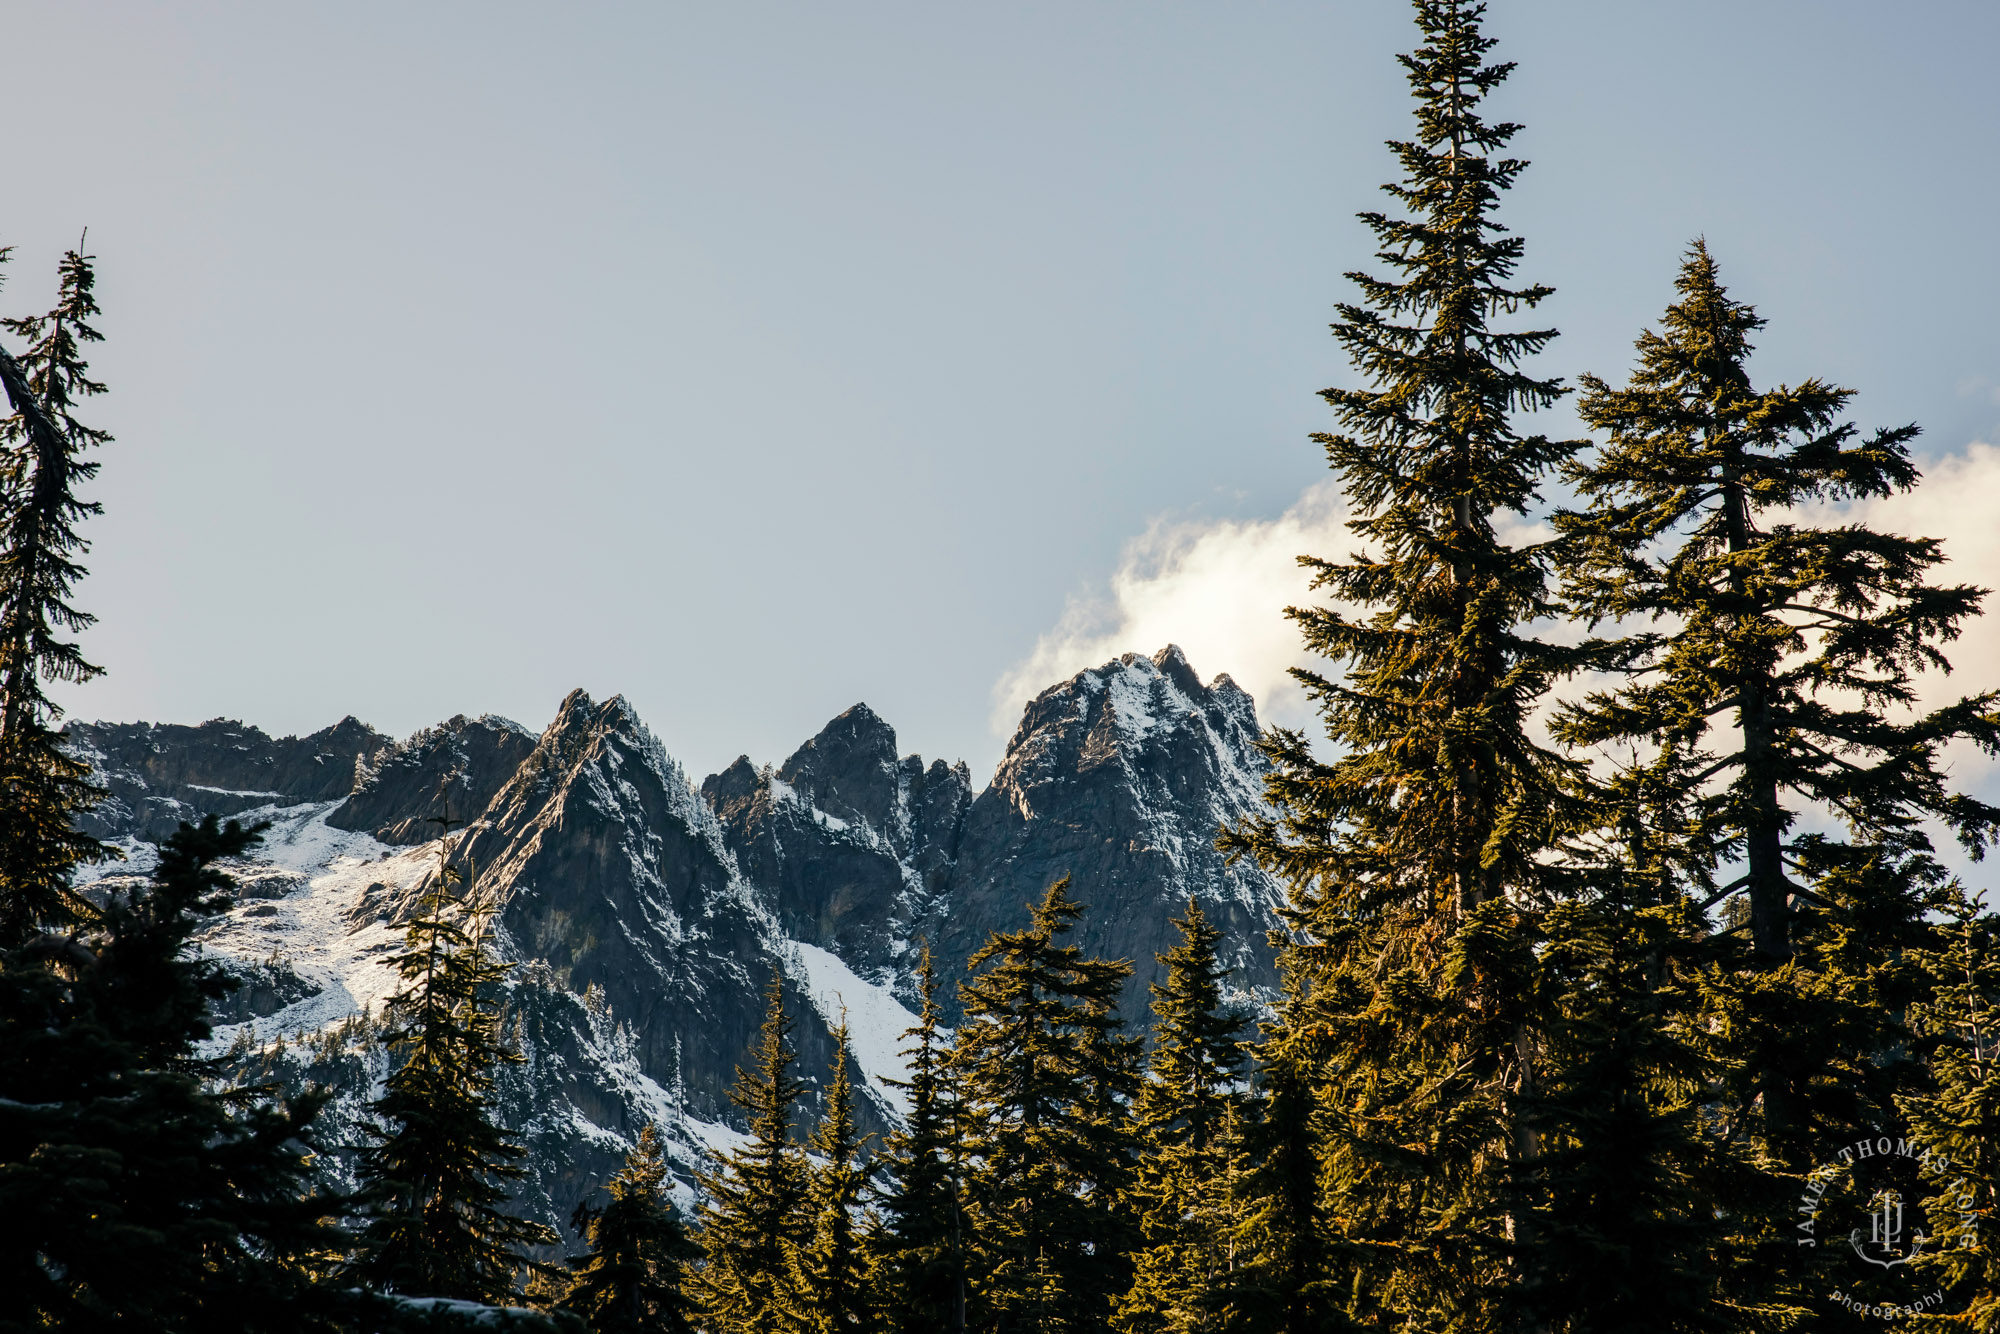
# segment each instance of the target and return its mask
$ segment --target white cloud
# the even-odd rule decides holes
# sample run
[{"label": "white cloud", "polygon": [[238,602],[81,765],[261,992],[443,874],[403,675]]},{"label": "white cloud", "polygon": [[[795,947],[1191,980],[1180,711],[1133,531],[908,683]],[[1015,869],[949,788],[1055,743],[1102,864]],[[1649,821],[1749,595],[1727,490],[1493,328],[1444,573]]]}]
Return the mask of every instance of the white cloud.
[{"label": "white cloud", "polygon": [[1333,483],[1317,484],[1275,520],[1178,522],[1156,520],[1144,534],[1127,543],[1104,594],[1071,597],[1056,627],[1041,637],[1027,658],[1005,674],[995,687],[994,730],[1003,734],[1015,727],[1024,703],[1052,683],[1130,650],[1150,655],[1169,643],[1179,644],[1204,678],[1226,672],[1256,699],[1261,721],[1295,725],[1311,718],[1307,701],[1285,671],[1305,660],[1298,631],[1282,609],[1309,601],[1309,576],[1296,562],[1301,553],[1339,559],[1355,549],[1356,539],[1345,529],[1346,506]]},{"label": "white cloud", "polygon": [[1961,637],[1944,650],[1955,666],[1950,677],[1933,677],[1926,682],[1925,698],[1933,704],[2000,686],[2000,447],[1978,442],[1937,460],[1928,468],[1920,485],[1909,493],[1842,506],[1846,519],[1895,534],[1942,539],[1948,563],[1931,571],[1933,583],[1968,583],[1997,591],[1986,600],[1986,614],[1965,625]]},{"label": "white cloud", "polygon": [[[1969,584],[1992,590],[1985,602],[1985,614],[1964,624],[1959,638],[1942,648],[1954,667],[1950,674],[1928,673],[1918,681],[1921,703],[1933,707],[2000,686],[2000,447],[1978,442],[1931,462],[1918,488],[1904,494],[1821,509],[1801,516],[1811,522],[1861,522],[1882,532],[1941,539],[1948,562],[1931,570],[1930,581],[1945,584]],[[1948,746],[1944,757],[1956,786],[1990,802],[2000,796],[2000,766],[1967,743]],[[1990,878],[1984,869],[1976,871],[1950,851],[1944,858],[1976,885]],[[1942,851],[1951,845],[1949,835],[1933,834]]]},{"label": "white cloud", "polygon": [[[1346,504],[1331,481],[1316,485],[1274,520],[1157,521],[1125,546],[1107,588],[1094,595],[1071,597],[1059,621],[995,686],[994,728],[1002,734],[1014,728],[1024,702],[1052,683],[1130,650],[1148,654],[1177,642],[1204,676],[1225,671],[1256,698],[1262,720],[1294,726],[1311,721],[1308,705],[1286,670],[1307,661],[1297,629],[1281,610],[1314,599],[1296,557],[1303,553],[1342,559],[1359,544],[1345,526]],[[1942,538],[1949,561],[1932,578],[2000,589],[2000,447],[1976,443],[1932,462],[1919,488],[1907,494],[1813,511],[1800,517],[1811,522],[1859,521],[1887,531]],[[1995,592],[1986,615],[1973,622],[1947,651],[1957,670],[1925,681],[1925,700],[1934,703],[2000,685],[2000,592]],[[1983,788],[1993,767],[1971,755],[1953,755],[1962,782]],[[1512,541],[1545,540],[1546,528],[1522,523],[1503,525]]]}]

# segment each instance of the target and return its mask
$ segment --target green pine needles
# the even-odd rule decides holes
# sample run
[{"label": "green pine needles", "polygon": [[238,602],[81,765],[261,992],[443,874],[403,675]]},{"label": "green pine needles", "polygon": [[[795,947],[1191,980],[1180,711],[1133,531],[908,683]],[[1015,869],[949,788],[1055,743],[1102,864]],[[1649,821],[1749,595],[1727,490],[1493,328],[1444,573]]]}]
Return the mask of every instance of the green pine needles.
[{"label": "green pine needles", "polygon": [[811,1180],[809,1165],[791,1134],[802,1086],[794,1070],[797,1058],[790,1039],[796,1022],[784,1009],[782,979],[774,975],[769,987],[767,1013],[751,1067],[740,1068],[731,1099],[750,1118],[750,1142],[723,1155],[716,1170],[699,1178],[706,1198],[700,1208],[700,1242],[707,1258],[697,1282],[706,1327],[717,1334],[749,1334],[782,1328],[797,1305],[795,1257],[812,1236],[814,1221],[808,1208]]},{"label": "green pine needles", "polygon": [[[1798,1246],[1789,1214],[1816,1153],[1846,1137],[1900,1128],[1918,1090],[1972,1068],[1927,1058],[1905,1021],[1935,989],[1921,961],[1941,957],[1934,916],[1955,901],[1926,831],[1947,827],[1975,857],[1992,840],[1999,811],[1949,786],[1944,748],[2000,749],[1995,694],[1925,707],[1917,683],[1980,605],[1981,589],[1932,582],[1940,545],[1823,515],[1915,484],[1908,426],[1861,437],[1842,415],[1851,393],[1818,381],[1759,391],[1746,370],[1758,315],[1727,295],[1704,245],[1690,250],[1673,304],[1624,388],[1586,375],[1578,410],[1602,448],[1516,431],[1514,415],[1553,407],[1564,387],[1521,368],[1554,334],[1507,323],[1550,293],[1513,280],[1523,247],[1493,216],[1523,164],[1500,154],[1518,127],[1488,120],[1481,107],[1513,67],[1488,63],[1480,4],[1418,0],[1422,46],[1403,60],[1417,104],[1417,136],[1396,145],[1400,215],[1362,214],[1393,277],[1349,275],[1363,294],[1333,328],[1366,387],[1325,391],[1342,430],[1319,438],[1344,484],[1361,550],[1346,561],[1301,558],[1337,605],[1292,609],[1308,647],[1334,670],[1298,673],[1325,719],[1324,757],[1295,732],[1270,736],[1272,813],[1223,837],[1290,883],[1285,1003],[1260,1042],[1246,1280],[1270,1295],[1270,1326],[1297,1331],[1390,1323],[1429,1330],[1714,1329],[1800,1320],[1826,1286],[1830,1253]],[[1506,515],[1525,516],[1558,471],[1580,503],[1554,516],[1554,542],[1510,542]],[[1537,625],[1564,618],[1617,635],[1559,647]],[[1564,702],[1549,692],[1585,668],[1615,683]]]},{"label": "green pine needles", "polygon": [[[1363,550],[1345,561],[1302,557],[1316,587],[1356,610],[1290,608],[1309,649],[1343,671],[1297,673],[1321,711],[1332,756],[1322,760],[1300,733],[1272,733],[1271,815],[1224,836],[1225,848],[1253,856],[1296,888],[1284,1054],[1276,1063],[1329,1117],[1313,1154],[1331,1195],[1314,1248],[1338,1272],[1314,1275],[1314,1290],[1369,1293],[1376,1308],[1435,1329],[1493,1329],[1526,1276],[1514,1259],[1535,1225],[1522,1196],[1541,1148],[1532,1115],[1537,1054],[1524,984],[1534,965],[1530,915],[1572,885],[1543,851],[1586,828],[1591,814],[1575,762],[1536,741],[1530,719],[1553,682],[1593,654],[1536,638],[1529,623],[1555,609],[1547,550],[1510,542],[1498,521],[1528,511],[1547,472],[1580,446],[1516,430],[1515,414],[1551,407],[1566,390],[1521,368],[1555,333],[1510,322],[1551,292],[1513,279],[1525,248],[1494,216],[1525,164],[1501,152],[1520,127],[1486,118],[1483,104],[1514,67],[1490,63],[1480,4],[1425,0],[1414,6],[1423,42],[1403,63],[1416,104],[1417,136],[1392,145],[1403,175],[1385,189],[1406,214],[1362,213],[1391,277],[1350,274],[1366,304],[1341,306],[1333,332],[1368,387],[1323,391],[1343,430],[1318,437],[1346,490]],[[1327,1321],[1326,1297],[1298,1309],[1302,1329]]]},{"label": "green pine needles", "polygon": [[1208,921],[1198,902],[1190,899],[1176,924],[1183,941],[1160,960],[1167,967],[1166,983],[1153,985],[1154,1039],[1148,1073],[1132,1106],[1139,1153],[1129,1193],[1141,1240],[1133,1285],[1121,1301],[1114,1327],[1132,1334],[1175,1334],[1218,1327],[1235,1283],[1235,1181],[1241,1150],[1242,1077],[1247,1059],[1244,1018],[1224,1003],[1223,985],[1230,971],[1217,960],[1223,933]]},{"label": "green pine needles", "polygon": [[[1564,710],[1558,734],[1575,747],[1649,745],[1652,752],[1624,783],[1643,799],[1636,817],[1678,848],[1678,866],[1703,891],[1747,895],[1751,944],[1762,961],[1780,962],[1793,956],[1794,917],[1817,881],[1852,863],[1840,843],[1927,850],[1920,824],[1935,818],[1977,853],[2000,823],[2000,810],[1948,789],[1939,758],[1946,744],[1965,739],[1992,755],[2000,743],[1994,691],[1917,713],[1916,673],[1949,667],[1940,649],[1979,608],[1982,589],[1926,582],[1944,556],[1938,541],[1892,535],[1854,524],[1802,521],[1798,510],[1909,489],[1918,474],[1907,453],[1914,425],[1862,437],[1839,417],[1852,392],[1816,380],[1759,392],[1748,377],[1749,338],[1765,321],[1726,293],[1705,243],[1695,243],[1675,283],[1681,297],[1638,342],[1639,367],[1623,389],[1586,375],[1580,413],[1608,438],[1603,450],[1568,470],[1584,507],[1557,516],[1567,541],[1569,601],[1579,615],[1640,623],[1628,644],[1630,685]],[[1850,832],[1837,841],[1799,824],[1803,808],[1827,810]],[[1742,875],[1716,887],[1716,867],[1741,864]]]},{"label": "green pine needles", "polygon": [[39,930],[62,931],[88,919],[90,910],[69,887],[75,869],[107,858],[103,844],[75,829],[75,819],[102,797],[87,765],[63,749],[58,728],[61,712],[45,690],[48,682],[84,683],[101,674],[69,637],[95,620],[70,601],[84,570],[76,558],[88,549],[78,525],[102,509],[77,493],[100,467],[89,453],[111,440],[107,433],[87,426],[74,415],[81,400],[104,393],[104,386],[90,377],[83,349],[99,340],[93,257],[72,249],[60,262],[58,303],[47,315],[0,319],[0,327],[25,341],[18,358],[0,346],[0,378],[12,414],[0,421],[0,483],[8,500],[0,524],[0,948],[23,944]]},{"label": "green pine needles", "polygon": [[580,1203],[571,1219],[589,1243],[585,1254],[570,1258],[571,1276],[560,1306],[581,1315],[592,1334],[694,1334],[692,1303],[686,1291],[686,1272],[699,1252],[683,1230],[667,1192],[669,1168],[662,1139],[655,1125],[644,1126],[623,1167],[608,1183],[609,1200],[601,1208]]},{"label": "green pine needles", "polygon": [[813,1161],[807,1205],[813,1221],[812,1239],[795,1254],[793,1288],[796,1295],[791,1322],[802,1334],[859,1334],[874,1328],[877,1305],[861,1244],[860,1205],[871,1171],[861,1158],[868,1141],[856,1128],[849,1060],[848,1031],[844,1021],[834,1029],[836,1049],[823,1115],[807,1146]]},{"label": "green pine needles", "polygon": [[910,1077],[900,1083],[910,1102],[904,1126],[888,1138],[875,1180],[881,1224],[873,1240],[874,1272],[883,1289],[886,1330],[906,1334],[966,1329],[967,1286],[963,1194],[963,1133],[954,1080],[948,1066],[938,998],[939,984],[929,943],[922,945],[917,975],[920,997],[920,1022],[902,1036],[913,1044],[903,1049]]},{"label": "green pine needles", "polygon": [[1138,1041],[1122,1036],[1115,1006],[1130,963],[1092,958],[1063,940],[1083,914],[1064,877],[1051,885],[1023,930],[996,933],[968,962],[972,975],[959,989],[964,1017],[950,1055],[964,1117],[973,1327],[1028,1331],[1040,1334],[1101,1329],[1129,1285],[1134,1222],[1127,1207],[1131,1142],[1128,1106],[1138,1084]]},{"label": "green pine needles", "polygon": [[521,1059],[501,1036],[499,986],[510,967],[491,956],[484,935],[489,910],[452,891],[473,878],[451,860],[452,840],[441,839],[438,868],[424,884],[419,912],[406,929],[404,950],[392,958],[405,985],[388,1002],[390,1025],[384,1037],[395,1067],[372,1109],[382,1125],[362,1157],[367,1216],[350,1274],[373,1289],[403,1295],[501,1304],[514,1294],[525,1247],[553,1245],[558,1238],[548,1226],[518,1217],[507,1209],[510,1185],[525,1175],[518,1162],[526,1153],[492,1117],[496,1068]]}]

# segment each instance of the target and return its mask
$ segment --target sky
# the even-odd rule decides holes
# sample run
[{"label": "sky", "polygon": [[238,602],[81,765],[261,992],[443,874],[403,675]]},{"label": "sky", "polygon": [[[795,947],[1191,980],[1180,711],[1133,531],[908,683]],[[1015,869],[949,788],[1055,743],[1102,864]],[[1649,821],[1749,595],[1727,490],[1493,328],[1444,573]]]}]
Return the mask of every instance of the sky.
[{"label": "sky", "polygon": [[[1282,671],[1299,657],[1279,609],[1305,596],[1292,556],[1340,548],[1339,502],[1311,433],[1329,425],[1319,388],[1357,382],[1325,329],[1371,251],[1355,211],[1376,206],[1411,105],[1394,56],[1415,43],[1402,3],[616,4],[223,4],[10,0],[0,52],[10,169],[0,175],[0,243],[15,245],[0,313],[44,309],[59,255],[88,227],[104,312],[94,367],[111,389],[86,416],[110,429],[80,604],[101,618],[84,642],[107,675],[62,697],[75,717],[195,722],[221,715],[296,734],[354,715],[397,736],[456,713],[499,712],[539,729],[569,688],[624,695],[696,776],[743,754],[772,762],[860,700],[894,724],[904,750],[967,760],[984,783],[1027,696],[1112,654],[1181,642],[1201,673],[1232,672],[1280,721],[1299,721]],[[2000,442],[2000,123],[1990,87],[2000,5],[1829,0],[1494,0],[1488,26],[1518,70],[1495,100],[1531,165],[1501,216],[1528,241],[1523,276],[1558,288],[1542,312],[1563,334],[1534,370],[1622,378],[1634,336],[1666,305],[1681,248],[1705,235],[1732,289],[1771,320],[1752,368],[1762,383],[1818,376],[1852,387],[1863,427],[1917,421],[1933,483],[1875,516],[1947,537],[1956,576],[2000,585],[1993,512]],[[1964,640],[1951,690],[2000,683],[2000,632]]]}]

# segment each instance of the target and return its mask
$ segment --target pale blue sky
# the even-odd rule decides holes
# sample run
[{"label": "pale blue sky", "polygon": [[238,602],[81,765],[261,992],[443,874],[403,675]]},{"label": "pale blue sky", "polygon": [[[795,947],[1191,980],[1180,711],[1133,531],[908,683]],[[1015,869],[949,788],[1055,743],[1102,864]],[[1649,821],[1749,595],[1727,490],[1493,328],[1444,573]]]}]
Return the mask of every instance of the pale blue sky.
[{"label": "pale blue sky", "polygon": [[[773,760],[858,698],[891,720],[907,748],[992,766],[991,690],[1151,523],[1270,519],[1321,477],[1318,388],[1350,378],[1324,328],[1369,245],[1353,211],[1375,205],[1409,106],[1394,56],[1413,34],[1404,3],[846,5],[122,4],[13,0],[0,44],[10,166],[0,177],[0,238],[18,247],[0,310],[44,305],[56,256],[86,224],[102,269],[106,450],[84,606],[104,618],[87,645],[111,675],[70,699],[81,717],[194,721],[224,713],[285,733],[353,714],[398,734],[457,711],[499,711],[539,727],[569,686],[626,694],[697,776],[743,752]],[[1625,3],[1495,3],[1490,25],[1520,69],[1500,102],[1533,166],[1505,216],[1529,241],[1525,275],[1557,285],[1548,373],[1623,372],[1632,335],[1666,302],[1679,247],[1705,232],[1735,289],[1770,316],[1762,378],[1821,375],[1859,387],[1863,423],[1922,421],[1927,449],[1951,452],[2000,428],[1999,130],[1992,90],[2000,5],[1799,0]]]}]

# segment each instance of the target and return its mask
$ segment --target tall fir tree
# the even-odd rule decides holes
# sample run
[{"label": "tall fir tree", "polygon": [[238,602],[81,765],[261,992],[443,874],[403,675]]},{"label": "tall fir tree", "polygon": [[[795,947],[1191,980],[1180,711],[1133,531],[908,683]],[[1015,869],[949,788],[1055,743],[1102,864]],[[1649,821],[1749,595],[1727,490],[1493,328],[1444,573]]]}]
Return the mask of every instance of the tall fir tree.
[{"label": "tall fir tree", "polygon": [[879,1305],[870,1284],[857,1214],[871,1173],[862,1158],[867,1142],[855,1123],[849,1064],[849,1035],[844,1019],[835,1029],[836,1052],[822,1117],[807,1147],[813,1158],[806,1204],[811,1216],[812,1235],[795,1257],[793,1326],[803,1334],[871,1334],[878,1326]]},{"label": "tall fir tree", "polygon": [[1898,1099],[1924,1082],[1903,1018],[1929,985],[1916,960],[1935,940],[1928,914],[1950,900],[1924,825],[1940,822],[1977,855],[2000,826],[2000,810],[1951,790],[1941,756],[1950,743],[2000,749],[2000,695],[1988,693],[1927,710],[1917,696],[1919,673],[1949,667],[1941,649],[1978,610],[1982,590],[1927,582],[1944,555],[1939,543],[1815,516],[1830,504],[1891,495],[1916,483],[1911,425],[1862,437],[1841,416],[1852,393],[1817,380],[1761,391],[1746,366],[1762,318],[1726,293],[1707,247],[1697,241],[1682,262],[1675,304],[1638,342],[1638,368],[1622,389],[1586,376],[1580,413],[1608,438],[1601,452],[1569,470],[1583,507],[1561,514],[1570,600],[1577,613],[1636,626],[1622,646],[1629,683],[1562,710],[1555,730],[1569,744],[1632,755],[1615,784],[1630,824],[1648,829],[1657,863],[1684,877],[1700,913],[1732,898],[1702,957],[1691,1029],[1731,1078],[1708,1100],[1743,1160],[1734,1191],[1713,1204],[1734,1222],[1726,1287],[1737,1304],[1806,1311],[1826,1286],[1827,1252],[1795,1245],[1793,1211],[1806,1172],[1834,1146],[1898,1124]]},{"label": "tall fir tree", "polygon": [[1184,915],[1172,923],[1183,934],[1180,943],[1157,959],[1167,969],[1164,983],[1151,986],[1155,1024],[1149,1072],[1133,1105],[1140,1154],[1130,1193],[1140,1239],[1133,1285],[1121,1300],[1113,1327],[1131,1334],[1175,1334],[1218,1329],[1232,1289],[1233,1212],[1218,1205],[1214,1188],[1233,1174],[1235,1144],[1224,1142],[1224,1130],[1233,1124],[1246,1052],[1244,1017],[1226,1005],[1222,988],[1231,970],[1217,957],[1223,932],[1209,922],[1196,899],[1189,898]]},{"label": "tall fir tree", "polygon": [[324,1330],[343,1303],[310,1289],[308,1261],[341,1242],[332,1220],[340,1204],[308,1186],[320,1093],[281,1102],[272,1088],[223,1086],[220,1066],[195,1055],[210,1031],[209,1008],[234,982],[191,947],[199,918],[227,906],[230,882],[216,864],[250,849],[257,832],[208,820],[165,839],[149,882],[106,891],[93,907],[72,886],[76,870],[109,854],[75,822],[101,796],[87,765],[65,752],[48,683],[89,681],[100,673],[68,638],[93,621],[70,601],[87,547],[78,526],[100,509],[77,494],[99,467],[88,454],[111,438],[77,419],[77,404],[104,391],[90,376],[83,349],[98,340],[93,258],[77,249],[62,257],[57,305],[48,315],[0,321],[25,343],[19,357],[0,345],[0,380],[10,412],[0,423],[0,871],[0,1290],[0,1329]]},{"label": "tall fir tree", "polygon": [[929,942],[922,946],[917,973],[921,1002],[919,1024],[903,1033],[909,1078],[897,1083],[908,1095],[909,1111],[902,1127],[888,1137],[877,1175],[877,1199],[882,1221],[873,1241],[873,1269],[883,1286],[888,1328],[896,1334],[951,1334],[966,1328],[966,1280],[960,1174],[962,1153],[959,1117],[941,1027],[937,977]]},{"label": "tall fir tree", "polygon": [[581,1316],[592,1334],[694,1334],[691,1300],[686,1290],[687,1273],[699,1251],[685,1234],[667,1192],[668,1164],[657,1127],[644,1126],[621,1171],[608,1182],[609,1201],[599,1208],[580,1205],[572,1220],[589,1244],[586,1254],[569,1259],[572,1272],[561,1306]]},{"label": "tall fir tree", "polygon": [[1138,1042],[1120,1035],[1115,1006],[1130,963],[1093,958],[1062,940],[1085,910],[1069,897],[1067,877],[1052,884],[1024,930],[996,933],[968,961],[973,975],[959,988],[963,1015],[950,1058],[964,1104],[968,1160],[967,1201],[971,1218],[972,1328],[1019,1334],[1075,1334],[1103,1329],[1130,1282],[1129,1252],[1135,1235],[1125,1205],[1134,1147],[1125,1102],[1137,1092]]},{"label": "tall fir tree", "polygon": [[269,1088],[220,1086],[220,1064],[195,1055],[210,1033],[210,1005],[235,986],[219,965],[190,949],[200,919],[227,907],[231,884],[217,863],[246,854],[258,833],[210,818],[165,840],[149,884],[107,892],[87,934],[68,940],[51,968],[10,961],[0,972],[0,1260],[0,1330],[236,1330],[299,1334],[334,1328],[356,1314],[351,1301],[311,1284],[315,1262],[344,1244],[334,1220],[346,1202],[313,1188],[316,1117],[327,1096],[319,1091],[283,1103]]},{"label": "tall fir tree", "polygon": [[1341,1249],[1335,1244],[1325,1181],[1329,1136],[1314,1073],[1322,1064],[1321,1045],[1304,1019],[1309,999],[1300,987],[1295,959],[1287,961],[1287,996],[1277,1017],[1263,1025],[1256,1051],[1258,1099],[1245,1135],[1251,1162],[1241,1185],[1247,1202],[1235,1220],[1231,1238],[1241,1259],[1232,1285],[1228,1329],[1253,1334],[1327,1334],[1347,1328],[1353,1290],[1361,1275],[1355,1265],[1333,1263]]},{"label": "tall fir tree", "polygon": [[72,249],[60,262],[58,304],[45,316],[0,319],[0,327],[25,341],[19,358],[0,346],[0,377],[12,414],[0,421],[0,461],[7,496],[4,522],[0,522],[0,949],[21,944],[42,929],[63,930],[87,918],[89,908],[70,886],[74,871],[109,855],[100,841],[76,829],[76,817],[102,797],[87,765],[63,750],[59,725],[61,711],[45,690],[49,682],[84,683],[101,674],[70,638],[95,620],[71,602],[75,584],[85,573],[77,558],[89,547],[78,526],[102,508],[77,494],[100,467],[88,454],[112,438],[76,419],[78,401],[103,393],[104,385],[90,378],[84,348],[102,339],[92,322],[98,316],[93,257]]},{"label": "tall fir tree", "polygon": [[750,1117],[750,1142],[721,1154],[717,1169],[698,1178],[706,1198],[700,1207],[698,1240],[706,1256],[696,1283],[702,1327],[711,1334],[764,1334],[783,1327],[797,1304],[794,1280],[797,1254],[812,1238],[808,1164],[790,1132],[802,1086],[794,1070],[797,1058],[790,1039],[796,1022],[785,1010],[781,978],[774,974],[767,993],[767,1013],[750,1069],[741,1068],[730,1098]]},{"label": "tall fir tree", "polygon": [[[1799,521],[1800,508],[1904,492],[1919,476],[1907,450],[1916,426],[1879,431],[1864,440],[1840,417],[1853,392],[1815,380],[1758,392],[1749,381],[1750,336],[1766,324],[1750,306],[1730,299],[1704,242],[1688,251],[1660,329],[1640,335],[1638,368],[1623,389],[1586,375],[1579,413],[1609,438],[1602,451],[1568,469],[1584,507],[1556,516],[1566,539],[1570,604],[1583,616],[1655,623],[1626,644],[1634,684],[1564,711],[1563,739],[1581,747],[1653,743],[1643,769],[1653,795],[1644,814],[1692,848],[1682,859],[1710,890],[1745,894],[1751,943],[1760,964],[1775,965],[1794,957],[1795,921],[1811,890],[1797,881],[1835,873],[1844,843],[1876,844],[1916,836],[1924,818],[1940,820],[1976,851],[1992,839],[2000,811],[1950,789],[1939,759],[1946,744],[1963,738],[1992,753],[2000,746],[1996,691],[1917,714],[1916,675],[1949,666],[1940,649],[1979,608],[1983,590],[1925,582],[1945,557],[1938,541],[1881,533],[1861,524]],[[1849,829],[1841,841],[1800,825],[1802,810],[1824,811]],[[1740,863],[1743,875],[1717,890],[1711,872]]]},{"label": "tall fir tree", "polygon": [[362,1156],[361,1176],[367,1207],[359,1250],[348,1271],[374,1290],[406,1297],[437,1297],[502,1305],[514,1295],[526,1247],[556,1244],[552,1229],[507,1211],[510,1184],[524,1178],[524,1149],[495,1121],[493,1104],[497,1067],[522,1059],[502,1037],[499,987],[510,967],[492,956],[485,938],[488,909],[453,890],[475,882],[452,858],[454,844],[448,834],[440,840],[439,864],[425,885],[420,913],[406,928],[404,950],[392,958],[404,985],[388,1000],[389,1027],[384,1036],[395,1068],[371,1108],[380,1125]]},{"label": "tall fir tree", "polygon": [[1341,671],[1296,673],[1321,710],[1331,758],[1321,758],[1299,732],[1272,731],[1271,818],[1251,819],[1224,837],[1292,887],[1290,967],[1300,991],[1288,1016],[1291,1049],[1276,1066],[1324,1105],[1322,1217],[1332,1229],[1321,1287],[1365,1293],[1369,1317],[1438,1331],[1498,1329],[1528,1278],[1537,1136],[1533,1118],[1538,1052],[1526,987],[1533,968],[1534,911],[1576,885],[1548,852],[1589,824],[1595,808],[1576,793],[1581,768],[1533,739],[1530,720],[1555,678],[1595,659],[1598,646],[1562,647],[1534,637],[1531,623],[1554,610],[1545,549],[1511,542],[1495,520],[1528,511],[1544,476],[1578,446],[1515,430],[1515,413],[1552,406],[1566,390],[1521,368],[1555,336],[1553,329],[1506,327],[1507,318],[1542,301],[1551,289],[1513,281],[1524,247],[1494,216],[1525,164],[1502,153],[1519,126],[1486,119],[1482,107],[1513,66],[1489,63],[1482,5],[1462,0],[1417,0],[1421,46],[1402,60],[1416,104],[1416,137],[1392,144],[1403,177],[1385,189],[1407,214],[1362,213],[1392,277],[1350,274],[1365,304],[1341,304],[1334,334],[1370,387],[1324,390],[1342,429],[1318,437],[1343,485],[1364,550],[1345,561],[1302,557],[1316,588],[1354,609],[1290,608],[1309,649]]},{"label": "tall fir tree", "polygon": [[1681,972],[1700,950],[1685,900],[1635,909],[1613,893],[1553,906],[1543,919],[1535,987],[1545,998],[1540,1027],[1542,1075],[1534,1107],[1542,1147],[1537,1166],[1532,1283],[1519,1294],[1518,1323],[1561,1331],[1642,1330],[1655,1334],[1697,1334],[1755,1326],[1759,1314],[1728,1302],[1718,1268],[1729,1241],[1716,1207],[1734,1163],[1704,1130],[1703,1109],[1723,1069],[1686,1030],[1694,990]]}]

